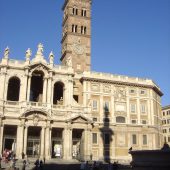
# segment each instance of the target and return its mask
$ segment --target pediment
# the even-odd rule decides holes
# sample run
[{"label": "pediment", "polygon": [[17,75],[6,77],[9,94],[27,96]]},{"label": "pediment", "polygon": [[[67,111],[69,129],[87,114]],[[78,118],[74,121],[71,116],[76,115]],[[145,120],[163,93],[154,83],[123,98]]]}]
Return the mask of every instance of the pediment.
[{"label": "pediment", "polygon": [[36,63],[30,64],[30,71],[31,69],[33,73],[34,70],[41,71],[49,71],[51,69],[47,64],[39,62],[40,63]]},{"label": "pediment", "polygon": [[82,115],[78,115],[78,116],[73,117],[68,120],[69,121],[73,123],[81,123],[85,124],[92,123],[92,121],[86,117]]}]

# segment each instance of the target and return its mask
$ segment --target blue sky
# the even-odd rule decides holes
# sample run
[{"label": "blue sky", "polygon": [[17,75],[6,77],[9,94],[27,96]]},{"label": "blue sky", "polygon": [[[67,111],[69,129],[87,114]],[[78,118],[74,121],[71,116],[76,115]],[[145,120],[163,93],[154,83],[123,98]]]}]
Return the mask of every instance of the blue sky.
[{"label": "blue sky", "polygon": [[[170,0],[93,0],[92,11],[92,70],[102,72],[107,72],[115,74],[120,74],[148,78],[153,79],[160,87],[164,94],[162,98],[162,106],[170,104]],[[61,28],[62,18],[62,13],[61,8],[64,0],[0,0],[0,56],[2,57],[4,49],[8,45],[11,51],[10,57],[23,60],[25,56],[25,52],[28,47],[32,49],[34,55],[36,51],[37,45],[41,41],[44,45],[44,53],[47,58],[51,50],[55,53],[55,63],[60,64],[59,59],[61,55],[61,43],[60,45],[62,26]]]}]

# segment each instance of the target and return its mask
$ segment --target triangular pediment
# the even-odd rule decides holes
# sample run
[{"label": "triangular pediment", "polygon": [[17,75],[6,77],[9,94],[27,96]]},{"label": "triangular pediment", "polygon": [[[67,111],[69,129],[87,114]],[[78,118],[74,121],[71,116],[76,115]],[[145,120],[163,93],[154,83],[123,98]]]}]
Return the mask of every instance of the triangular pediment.
[{"label": "triangular pediment", "polygon": [[73,123],[84,123],[85,124],[93,122],[88,118],[82,115],[78,115],[76,116],[75,116],[69,119],[68,121],[69,121]]},{"label": "triangular pediment", "polygon": [[48,65],[44,63],[38,62],[39,63],[34,63],[30,64],[30,68],[31,70],[44,71],[49,71],[51,69]]}]

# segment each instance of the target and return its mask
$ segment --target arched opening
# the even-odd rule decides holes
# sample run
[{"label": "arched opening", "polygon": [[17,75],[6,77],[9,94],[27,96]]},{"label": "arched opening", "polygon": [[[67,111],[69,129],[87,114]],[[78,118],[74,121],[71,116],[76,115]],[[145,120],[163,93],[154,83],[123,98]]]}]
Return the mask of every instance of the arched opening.
[{"label": "arched opening", "polygon": [[119,116],[117,117],[116,118],[116,123],[125,123],[125,117]]},{"label": "arched opening", "polygon": [[19,101],[20,86],[20,82],[19,78],[15,77],[13,77],[9,79],[8,85],[7,100],[12,101]]},{"label": "arched opening", "polygon": [[61,82],[56,82],[54,85],[54,91],[53,100],[53,104],[62,105],[63,105],[63,96],[64,84]]},{"label": "arched opening", "polygon": [[42,102],[43,86],[43,81],[44,73],[40,71],[34,71],[32,74],[31,82],[30,93],[30,101],[37,102]]}]

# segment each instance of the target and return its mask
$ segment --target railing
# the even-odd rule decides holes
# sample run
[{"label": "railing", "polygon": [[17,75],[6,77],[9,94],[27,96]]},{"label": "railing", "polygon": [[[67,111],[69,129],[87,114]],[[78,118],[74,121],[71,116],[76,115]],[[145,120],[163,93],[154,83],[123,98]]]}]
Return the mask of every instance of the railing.
[{"label": "railing", "polygon": [[36,102],[27,102],[27,105],[29,105],[37,107],[46,107],[48,105],[46,103]]},{"label": "railing", "polygon": [[8,105],[19,105],[19,102],[17,101],[5,101],[5,104]]}]

